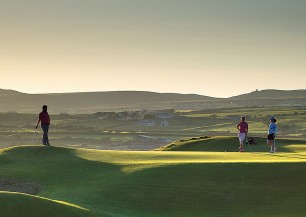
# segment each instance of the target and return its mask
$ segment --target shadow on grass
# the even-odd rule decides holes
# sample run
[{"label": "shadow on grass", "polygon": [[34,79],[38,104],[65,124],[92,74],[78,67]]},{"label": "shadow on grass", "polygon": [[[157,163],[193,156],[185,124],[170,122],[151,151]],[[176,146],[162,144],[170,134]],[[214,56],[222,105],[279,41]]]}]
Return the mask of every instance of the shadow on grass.
[{"label": "shadow on grass", "polygon": [[49,199],[63,201],[78,205],[91,210],[92,206],[97,208],[92,210],[93,213],[100,212],[98,207],[103,207],[99,201],[103,201],[103,197],[108,197],[102,193],[104,188],[108,188],[108,186],[116,184],[125,174],[121,171],[121,166],[108,163],[90,161],[85,159],[79,158],[76,154],[74,149],[61,148],[55,147],[29,146],[22,146],[4,150],[0,155],[0,177],[17,180],[34,181],[44,187],[38,195]]},{"label": "shadow on grass", "polygon": [[134,214],[128,215],[128,211],[122,216],[208,216],[212,217],[217,216],[246,216],[250,217],[261,216],[302,216],[306,214],[306,210],[303,204],[306,187],[304,183],[306,179],[306,163],[276,163],[260,164],[252,163],[248,164],[244,163],[224,164],[209,164],[185,164],[146,169],[138,171],[127,176],[121,185],[112,188],[106,189],[110,196],[109,200],[113,201],[117,200],[125,202],[119,205],[122,210],[133,210]]},{"label": "shadow on grass", "polygon": [[0,156],[0,176],[11,177],[18,179],[27,179],[36,181],[45,186],[40,195],[52,199],[64,201],[81,206],[88,209],[97,216],[113,216],[140,217],[155,216],[164,217],[174,216],[179,217],[208,216],[212,217],[219,216],[246,216],[250,217],[261,216],[306,216],[304,201],[306,190],[306,163],[225,163],[221,164],[205,163],[194,163],[171,165],[157,165],[151,168],[145,168],[129,173],[122,173],[124,166],[115,164],[87,160],[76,156],[76,151],[71,149],[52,147],[32,147],[18,147],[4,151]]}]

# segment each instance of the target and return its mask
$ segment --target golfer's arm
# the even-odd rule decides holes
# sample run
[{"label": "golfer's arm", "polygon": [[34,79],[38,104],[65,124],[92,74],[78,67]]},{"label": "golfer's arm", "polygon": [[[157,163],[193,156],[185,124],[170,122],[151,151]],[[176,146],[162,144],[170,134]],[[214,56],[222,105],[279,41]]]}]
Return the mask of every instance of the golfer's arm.
[{"label": "golfer's arm", "polygon": [[40,121],[39,117],[35,128],[37,128],[40,122]]},{"label": "golfer's arm", "polygon": [[274,133],[275,137],[278,132],[278,127],[276,125],[275,130],[275,135]]}]

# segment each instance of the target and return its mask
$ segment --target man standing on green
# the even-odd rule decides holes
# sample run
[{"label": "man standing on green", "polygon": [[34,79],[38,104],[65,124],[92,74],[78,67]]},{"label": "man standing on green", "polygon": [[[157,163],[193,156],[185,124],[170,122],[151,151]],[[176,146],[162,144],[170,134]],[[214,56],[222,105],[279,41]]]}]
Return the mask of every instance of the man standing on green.
[{"label": "man standing on green", "polygon": [[50,123],[50,119],[49,115],[47,111],[47,106],[45,105],[43,105],[42,110],[43,111],[39,113],[38,120],[35,128],[36,130],[38,126],[40,122],[41,123],[41,127],[43,131],[43,133],[42,144],[45,145],[50,146],[49,140],[48,138],[48,134]]}]

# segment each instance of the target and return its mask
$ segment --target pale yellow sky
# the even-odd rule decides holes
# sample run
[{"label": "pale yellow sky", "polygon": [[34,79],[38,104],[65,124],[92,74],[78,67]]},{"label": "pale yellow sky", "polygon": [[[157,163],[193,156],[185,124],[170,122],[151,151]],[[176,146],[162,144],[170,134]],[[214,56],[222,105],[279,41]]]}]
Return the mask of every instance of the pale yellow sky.
[{"label": "pale yellow sky", "polygon": [[179,0],[119,0],[115,1],[103,0],[86,1],[82,0],[26,1],[17,0],[5,1],[0,0],[1,5],[0,12],[0,88],[16,90],[29,93],[130,90],[142,90],[162,92],[194,93],[218,97],[226,97],[240,94],[258,89],[306,89],[306,1],[298,0],[293,1],[281,0],[217,0],[191,0],[187,1]]}]

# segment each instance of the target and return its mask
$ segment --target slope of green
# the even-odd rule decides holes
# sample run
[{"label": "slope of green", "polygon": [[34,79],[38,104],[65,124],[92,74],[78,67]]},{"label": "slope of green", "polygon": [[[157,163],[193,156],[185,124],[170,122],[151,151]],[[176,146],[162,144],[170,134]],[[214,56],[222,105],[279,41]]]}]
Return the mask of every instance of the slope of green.
[{"label": "slope of green", "polygon": [[[42,210],[46,210],[44,217],[54,216],[56,212],[60,217],[73,216],[91,216],[95,217],[102,216],[146,217],[151,216],[165,217],[206,216],[214,217],[227,216],[291,216],[306,216],[306,210],[304,203],[306,188],[306,152],[301,145],[287,143],[282,146],[288,152],[282,152],[272,155],[265,152],[240,153],[232,152],[146,152],[100,151],[80,149],[70,149],[51,147],[28,146],[0,150],[0,177],[21,180],[32,180],[42,184],[43,190],[35,197],[22,194],[16,194],[0,193],[0,210],[6,210],[6,216],[23,216],[17,210],[22,207],[23,212],[28,212],[30,216],[39,216]],[[226,140],[235,138],[222,138]]]},{"label": "slope of green", "polygon": [[19,193],[3,192],[0,191],[0,204],[1,216],[10,217],[15,217],[19,216],[26,217],[39,217],[46,216],[59,217],[57,216],[73,217],[90,216],[88,212],[84,208],[80,207],[70,204],[58,201],[53,201],[45,198],[33,196],[28,195]]},{"label": "slope of green", "polygon": [[[239,142],[237,137],[204,137],[202,138],[193,138],[186,140],[182,140],[174,142],[157,150],[162,151],[193,151],[216,152],[235,152],[239,151]],[[306,151],[306,141],[300,140],[277,139],[275,142],[277,147],[277,151],[282,153],[285,152]],[[254,138],[257,144],[253,144],[249,145],[244,143],[245,151],[258,152],[269,152],[269,147],[266,143],[266,138]]]}]

